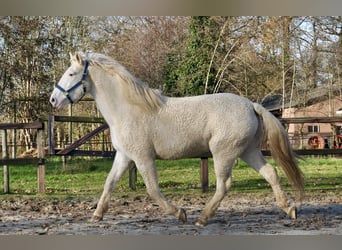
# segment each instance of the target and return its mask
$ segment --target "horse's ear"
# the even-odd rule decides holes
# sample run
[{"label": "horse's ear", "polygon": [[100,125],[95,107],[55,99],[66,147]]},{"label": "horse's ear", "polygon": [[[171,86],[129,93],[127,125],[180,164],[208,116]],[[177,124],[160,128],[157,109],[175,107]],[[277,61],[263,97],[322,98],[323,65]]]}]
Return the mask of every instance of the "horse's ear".
[{"label": "horse's ear", "polygon": [[83,60],[80,54],[79,53],[75,53],[75,56],[74,56],[77,62],[81,65],[83,65]]},{"label": "horse's ear", "polygon": [[81,65],[83,65],[83,60],[80,54],[76,52],[74,55],[71,53],[69,53],[70,57],[70,61],[73,62],[75,62]]},{"label": "horse's ear", "polygon": [[69,52],[70,60],[71,64],[73,62],[77,62],[76,55],[71,53],[72,52]]}]

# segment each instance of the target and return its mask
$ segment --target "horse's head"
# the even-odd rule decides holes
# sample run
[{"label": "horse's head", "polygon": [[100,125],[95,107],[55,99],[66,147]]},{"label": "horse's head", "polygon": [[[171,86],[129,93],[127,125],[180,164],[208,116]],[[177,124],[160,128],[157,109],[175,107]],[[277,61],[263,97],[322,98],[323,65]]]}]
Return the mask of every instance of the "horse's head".
[{"label": "horse's head", "polygon": [[89,63],[87,60],[83,60],[80,54],[76,53],[75,55],[70,54],[71,60],[71,65],[65,72],[56,86],[50,97],[50,102],[52,106],[59,109],[70,103],[77,103],[84,95],[90,91],[90,80],[88,74],[88,69]]}]

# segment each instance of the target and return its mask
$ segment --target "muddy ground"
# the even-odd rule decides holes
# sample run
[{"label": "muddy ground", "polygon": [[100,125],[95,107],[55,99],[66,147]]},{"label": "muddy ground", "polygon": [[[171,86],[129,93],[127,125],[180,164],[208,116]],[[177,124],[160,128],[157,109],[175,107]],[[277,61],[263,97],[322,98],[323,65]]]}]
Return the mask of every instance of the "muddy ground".
[{"label": "muddy ground", "polygon": [[74,235],[97,234],[106,235],[110,234],[125,235],[144,235],[148,234],[159,235],[247,235],[251,234],[304,235],[316,235],[325,234],[342,235],[342,197],[331,192],[320,192],[316,194],[311,194],[306,197],[298,210],[298,220],[293,220],[288,218],[276,205],[272,194],[262,197],[256,194],[234,194],[227,197],[223,200],[216,214],[210,220],[206,227],[200,228],[194,225],[209,196],[199,196],[195,198],[185,197],[166,197],[174,203],[186,209],[188,217],[188,223],[184,224],[171,216],[163,215],[159,207],[147,197],[133,195],[112,199],[109,210],[106,214],[103,221],[96,223],[88,222],[96,207],[97,199],[71,199],[65,200],[34,198],[25,199],[21,198],[13,198],[0,201],[0,235]]}]

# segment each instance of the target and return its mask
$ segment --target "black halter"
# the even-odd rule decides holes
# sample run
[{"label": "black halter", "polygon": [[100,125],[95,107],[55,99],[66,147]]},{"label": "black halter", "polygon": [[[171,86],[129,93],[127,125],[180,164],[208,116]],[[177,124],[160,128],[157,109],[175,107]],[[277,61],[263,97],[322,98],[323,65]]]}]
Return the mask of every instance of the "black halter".
[{"label": "black halter", "polygon": [[57,84],[56,87],[59,90],[64,93],[67,98],[72,105],[74,102],[71,98],[69,94],[74,90],[78,88],[78,87],[82,85],[83,87],[83,94],[79,100],[83,98],[83,97],[86,93],[86,88],[83,82],[87,76],[88,74],[88,69],[89,63],[86,59],[85,64],[85,66],[83,72],[81,80],[78,82],[73,86],[67,90],[64,89],[64,88]]}]

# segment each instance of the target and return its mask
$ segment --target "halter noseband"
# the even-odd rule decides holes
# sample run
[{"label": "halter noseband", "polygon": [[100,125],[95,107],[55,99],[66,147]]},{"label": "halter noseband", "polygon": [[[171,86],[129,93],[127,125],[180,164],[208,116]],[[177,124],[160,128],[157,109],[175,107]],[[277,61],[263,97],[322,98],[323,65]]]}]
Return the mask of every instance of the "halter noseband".
[{"label": "halter noseband", "polygon": [[83,93],[80,99],[79,100],[83,98],[83,97],[86,93],[86,88],[83,82],[87,76],[88,74],[88,69],[89,63],[86,59],[85,64],[85,66],[83,71],[81,80],[78,82],[73,86],[67,90],[66,90],[58,84],[56,86],[57,89],[64,93],[64,94],[72,105],[74,102],[71,98],[69,94],[74,90],[78,88],[78,87],[82,85],[83,87]]}]

